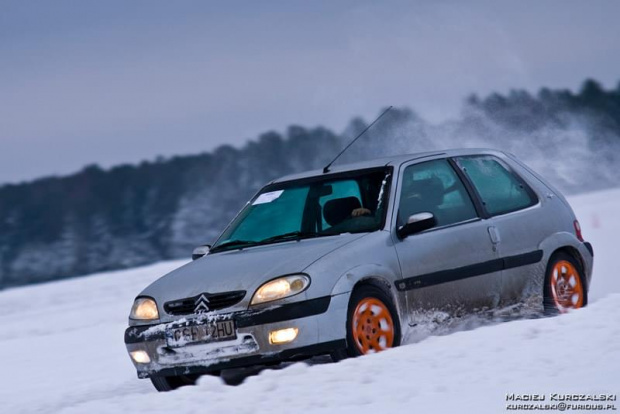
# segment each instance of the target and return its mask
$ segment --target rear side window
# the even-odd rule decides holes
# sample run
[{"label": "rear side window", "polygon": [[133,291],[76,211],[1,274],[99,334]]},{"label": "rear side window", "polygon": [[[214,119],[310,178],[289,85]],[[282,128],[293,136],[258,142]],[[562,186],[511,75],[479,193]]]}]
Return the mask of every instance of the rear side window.
[{"label": "rear side window", "polygon": [[435,160],[409,166],[404,170],[399,208],[399,223],[404,223],[409,216],[422,212],[431,212],[435,216],[438,226],[444,226],[472,219],[477,217],[474,206],[464,186],[454,170],[446,160]]},{"label": "rear side window", "polygon": [[494,157],[490,156],[474,156],[470,157],[457,158],[457,163],[471,181],[478,193],[488,213],[492,216],[504,214],[526,208],[536,204],[537,200],[533,191],[518,177],[505,166],[501,161]]}]

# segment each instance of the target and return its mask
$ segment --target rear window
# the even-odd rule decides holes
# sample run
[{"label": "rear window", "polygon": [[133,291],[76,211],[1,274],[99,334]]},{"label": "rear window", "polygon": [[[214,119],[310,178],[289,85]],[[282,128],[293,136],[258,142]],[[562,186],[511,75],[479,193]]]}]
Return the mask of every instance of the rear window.
[{"label": "rear window", "polygon": [[508,213],[529,207],[537,203],[537,199],[534,193],[521,178],[515,174],[497,158],[490,156],[473,156],[457,158],[457,163],[470,180],[476,189],[488,213],[492,216]]}]

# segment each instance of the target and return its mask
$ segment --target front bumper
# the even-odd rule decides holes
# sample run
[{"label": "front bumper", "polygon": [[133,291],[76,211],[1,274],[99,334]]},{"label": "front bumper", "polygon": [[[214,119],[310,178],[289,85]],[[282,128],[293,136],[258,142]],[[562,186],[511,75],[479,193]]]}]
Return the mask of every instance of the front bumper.
[{"label": "front bumper", "polygon": [[[314,356],[345,348],[345,330],[348,299],[346,293],[289,304],[256,311],[252,310],[214,315],[204,314],[185,318],[179,321],[154,325],[129,327],[125,332],[125,342],[128,352],[141,350],[149,354],[150,362],[145,364],[133,362],[139,377],[166,376],[213,373],[225,369],[271,364]],[[236,325],[237,339],[222,342],[189,344],[182,347],[169,348],[166,337],[166,329],[187,326],[206,320],[233,319]],[[299,329],[298,336],[290,343],[275,345],[269,343],[269,333],[273,330],[295,327]]]},{"label": "front bumper", "polygon": [[591,284],[592,277],[593,273],[594,250],[592,244],[588,242],[583,242],[580,248],[580,253],[582,258],[584,270],[586,275],[587,287],[588,291]]}]

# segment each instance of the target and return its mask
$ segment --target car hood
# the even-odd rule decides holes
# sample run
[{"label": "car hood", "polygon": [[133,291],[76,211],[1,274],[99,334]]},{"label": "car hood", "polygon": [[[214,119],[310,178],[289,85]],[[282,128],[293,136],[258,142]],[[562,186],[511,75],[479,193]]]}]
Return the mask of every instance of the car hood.
[{"label": "car hood", "polygon": [[247,307],[250,297],[262,283],[279,276],[302,272],[310,265],[327,254],[366,235],[364,234],[343,234],[335,236],[324,237],[279,243],[211,254],[185,265],[167,274],[150,285],[140,295],[154,297],[160,308],[160,315],[164,302],[196,296],[202,293],[215,293],[242,290],[247,291],[246,298],[238,305]]}]

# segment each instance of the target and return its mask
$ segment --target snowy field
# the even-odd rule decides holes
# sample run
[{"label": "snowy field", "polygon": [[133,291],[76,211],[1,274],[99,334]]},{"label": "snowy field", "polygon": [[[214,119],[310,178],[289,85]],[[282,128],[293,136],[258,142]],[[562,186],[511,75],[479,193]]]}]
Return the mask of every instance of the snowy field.
[{"label": "snowy field", "polygon": [[595,251],[595,268],[589,307],[560,317],[487,324],[472,330],[458,330],[448,335],[436,336],[379,354],[333,364],[307,365],[299,362],[279,371],[265,371],[236,387],[226,386],[217,377],[202,378],[197,387],[187,387],[172,393],[157,394],[148,380],[138,380],[125,350],[123,339],[129,308],[135,295],[152,280],[183,263],[178,261],[36,286],[0,291],[0,351],[3,374],[0,379],[0,413],[193,413],[332,412],[336,413],[455,412],[506,413],[506,393],[620,393],[620,324],[616,313],[620,307],[620,277],[614,265],[620,252],[617,236],[620,232],[620,189],[574,197],[570,200],[581,222],[586,239],[593,243]]}]

